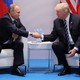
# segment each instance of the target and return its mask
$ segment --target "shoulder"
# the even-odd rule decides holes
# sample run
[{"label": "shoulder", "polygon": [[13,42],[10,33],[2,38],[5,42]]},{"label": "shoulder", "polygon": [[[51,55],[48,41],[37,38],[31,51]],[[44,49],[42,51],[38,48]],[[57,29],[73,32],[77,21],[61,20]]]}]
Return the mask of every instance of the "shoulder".
[{"label": "shoulder", "polygon": [[57,18],[54,20],[54,22],[61,21],[61,19]]},{"label": "shoulder", "polygon": [[11,19],[10,18],[10,17],[8,13],[4,15],[3,18]]},{"label": "shoulder", "polygon": [[2,22],[12,22],[12,21],[8,13],[4,15],[1,19]]},{"label": "shoulder", "polygon": [[63,23],[63,20],[58,18],[57,17],[54,21],[55,24],[58,24]]},{"label": "shoulder", "polygon": [[76,14],[74,14],[70,13],[71,18],[75,19],[73,20],[77,19],[78,20],[79,19],[80,21],[80,15]]}]

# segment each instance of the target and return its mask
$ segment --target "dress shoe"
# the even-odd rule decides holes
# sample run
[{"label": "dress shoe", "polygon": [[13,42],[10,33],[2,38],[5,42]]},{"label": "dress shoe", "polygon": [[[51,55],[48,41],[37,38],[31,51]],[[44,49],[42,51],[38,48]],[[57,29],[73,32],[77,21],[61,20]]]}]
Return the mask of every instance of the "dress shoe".
[{"label": "dress shoe", "polygon": [[16,68],[12,70],[11,74],[13,75],[24,76],[26,74],[22,72],[21,71],[19,68]]},{"label": "dress shoe", "polygon": [[64,69],[60,72],[59,72],[58,76],[62,76],[68,74],[72,73],[71,72],[71,69],[65,69],[67,68]]}]

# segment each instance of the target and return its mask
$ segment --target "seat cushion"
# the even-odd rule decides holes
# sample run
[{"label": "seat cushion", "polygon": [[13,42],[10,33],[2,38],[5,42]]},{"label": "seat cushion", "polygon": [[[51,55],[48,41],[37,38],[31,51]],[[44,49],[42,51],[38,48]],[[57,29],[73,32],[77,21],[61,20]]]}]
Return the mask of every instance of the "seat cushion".
[{"label": "seat cushion", "polygon": [[68,62],[69,66],[79,66],[79,54],[77,52],[73,57],[69,57],[69,54],[66,54],[66,58]]},{"label": "seat cushion", "polygon": [[13,49],[2,49],[0,54],[0,58],[13,57]]}]

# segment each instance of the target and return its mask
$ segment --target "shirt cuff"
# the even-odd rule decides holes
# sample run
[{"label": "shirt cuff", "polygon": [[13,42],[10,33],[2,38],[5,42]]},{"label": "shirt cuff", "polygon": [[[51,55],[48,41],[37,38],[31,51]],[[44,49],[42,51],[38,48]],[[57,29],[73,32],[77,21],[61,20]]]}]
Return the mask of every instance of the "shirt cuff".
[{"label": "shirt cuff", "polygon": [[76,47],[73,48],[77,51],[78,51],[80,50]]},{"label": "shirt cuff", "polygon": [[42,33],[41,38],[41,40],[44,40],[44,35]]},{"label": "shirt cuff", "polygon": [[29,35],[32,35],[31,31],[30,33],[29,31]]}]

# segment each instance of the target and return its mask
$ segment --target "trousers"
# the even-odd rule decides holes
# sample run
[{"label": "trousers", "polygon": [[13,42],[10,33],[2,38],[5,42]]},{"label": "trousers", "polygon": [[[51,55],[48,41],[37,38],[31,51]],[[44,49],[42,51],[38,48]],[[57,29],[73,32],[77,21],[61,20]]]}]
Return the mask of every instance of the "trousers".
[{"label": "trousers", "polygon": [[13,66],[19,66],[23,64],[24,64],[24,60],[23,51],[23,46],[24,46],[22,42],[20,42],[16,41],[18,42],[13,42],[9,44],[8,43],[6,44],[1,44],[0,46],[0,50],[3,49],[13,49],[14,51],[13,56],[14,54],[14,59]]}]

